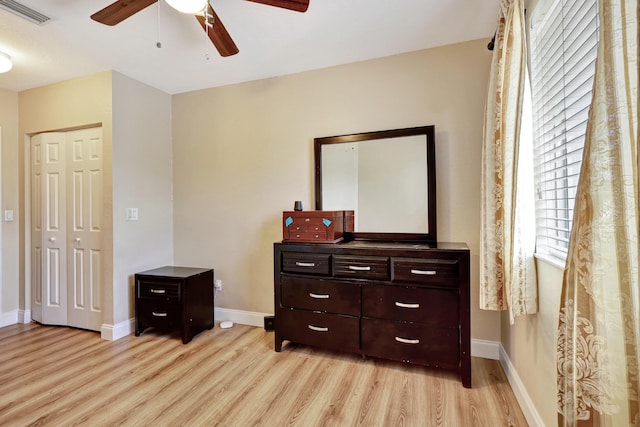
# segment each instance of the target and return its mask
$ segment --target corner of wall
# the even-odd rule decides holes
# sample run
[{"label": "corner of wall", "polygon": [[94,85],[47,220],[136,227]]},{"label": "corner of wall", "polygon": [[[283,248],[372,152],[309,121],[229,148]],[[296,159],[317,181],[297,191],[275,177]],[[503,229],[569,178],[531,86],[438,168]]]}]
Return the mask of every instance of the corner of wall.
[{"label": "corner of wall", "polygon": [[115,341],[121,338],[131,334],[134,329],[134,319],[129,319],[115,325],[109,324],[103,324],[101,327],[101,338],[105,340],[111,341]]},{"label": "corner of wall", "polygon": [[532,399],[528,393],[524,384],[521,380],[504,347],[500,343],[499,350],[499,360],[511,387],[529,425],[533,427],[545,427],[545,424],[535,406]]}]

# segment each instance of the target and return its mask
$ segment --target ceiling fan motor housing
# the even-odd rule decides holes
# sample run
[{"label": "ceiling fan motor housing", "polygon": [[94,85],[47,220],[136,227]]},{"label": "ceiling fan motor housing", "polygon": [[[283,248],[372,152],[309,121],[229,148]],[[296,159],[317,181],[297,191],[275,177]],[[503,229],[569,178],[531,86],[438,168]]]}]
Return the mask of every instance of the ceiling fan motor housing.
[{"label": "ceiling fan motor housing", "polygon": [[[210,4],[208,0],[165,0],[170,6],[179,11],[194,15],[221,56],[225,57],[237,54],[239,50]],[[159,0],[118,0],[92,15],[90,19],[106,25],[113,26],[119,23],[158,1]],[[253,2],[299,12],[306,12],[310,0],[246,0]],[[155,46],[161,48],[160,41]]]}]

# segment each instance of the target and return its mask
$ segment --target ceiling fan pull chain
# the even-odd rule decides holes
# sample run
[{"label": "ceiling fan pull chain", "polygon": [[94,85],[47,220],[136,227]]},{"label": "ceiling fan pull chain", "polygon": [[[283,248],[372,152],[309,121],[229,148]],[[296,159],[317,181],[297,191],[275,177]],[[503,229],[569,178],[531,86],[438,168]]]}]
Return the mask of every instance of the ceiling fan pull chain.
[{"label": "ceiling fan pull chain", "polygon": [[160,49],[162,46],[160,35],[161,17],[161,13],[160,11],[161,7],[161,3],[159,0],[157,3],[157,40],[156,47]]}]

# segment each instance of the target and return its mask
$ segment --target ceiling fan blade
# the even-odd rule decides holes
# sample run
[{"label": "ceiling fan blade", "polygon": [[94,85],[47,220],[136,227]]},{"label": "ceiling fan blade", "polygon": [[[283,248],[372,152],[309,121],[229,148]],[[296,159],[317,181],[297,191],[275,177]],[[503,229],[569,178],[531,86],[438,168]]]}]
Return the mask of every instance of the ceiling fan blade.
[{"label": "ceiling fan blade", "polygon": [[309,4],[309,0],[247,0],[254,2],[267,5],[278,7],[290,10],[301,12],[305,12],[308,8]]},{"label": "ceiling fan blade", "polygon": [[100,23],[111,26],[115,25],[126,19],[145,8],[157,2],[159,0],[118,0],[101,10],[91,15],[91,19]]},{"label": "ceiling fan blade", "polygon": [[195,15],[196,18],[209,37],[209,38],[222,57],[225,57],[237,54],[239,50],[214,10],[208,5],[207,10],[209,15],[213,16],[213,27],[208,27],[206,23],[206,18],[203,16]]}]

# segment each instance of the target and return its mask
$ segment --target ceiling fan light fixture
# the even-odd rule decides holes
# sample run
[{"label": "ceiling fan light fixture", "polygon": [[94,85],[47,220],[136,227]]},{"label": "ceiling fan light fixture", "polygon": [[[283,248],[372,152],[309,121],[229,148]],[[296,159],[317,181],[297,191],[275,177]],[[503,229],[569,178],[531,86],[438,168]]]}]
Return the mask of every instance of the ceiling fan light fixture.
[{"label": "ceiling fan light fixture", "polygon": [[165,0],[171,7],[183,13],[188,14],[197,14],[201,12],[206,8],[208,4],[208,0]]},{"label": "ceiling fan light fixture", "polygon": [[9,71],[12,68],[13,64],[10,56],[4,52],[0,51],[0,73],[4,73]]}]

